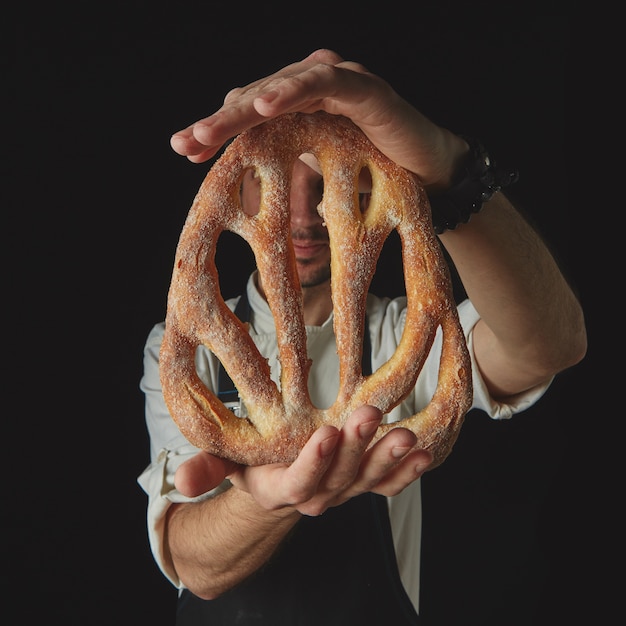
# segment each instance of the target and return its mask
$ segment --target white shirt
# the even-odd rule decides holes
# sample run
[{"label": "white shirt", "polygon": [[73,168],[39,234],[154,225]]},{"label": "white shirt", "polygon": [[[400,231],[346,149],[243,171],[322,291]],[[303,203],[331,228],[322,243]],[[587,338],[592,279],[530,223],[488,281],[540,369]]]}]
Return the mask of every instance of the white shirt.
[{"label": "white shirt", "polygon": [[[144,351],[144,373],[140,386],[145,395],[146,421],[149,434],[151,463],[137,480],[148,496],[147,521],[150,545],[155,559],[163,574],[180,590],[183,586],[163,545],[165,513],[172,503],[206,499],[229,488],[228,480],[216,489],[194,499],[185,498],[174,486],[174,475],[179,465],[199,451],[185,439],[170,416],[162,395],[159,373],[158,357],[165,326],[161,322],[153,328],[147,339]],[[401,580],[412,602],[419,611],[419,592],[421,525],[421,504],[420,483],[418,479],[397,496],[388,498],[391,527]],[[338,363],[332,315],[320,326],[307,326],[307,351],[313,362],[309,377],[309,386],[312,402],[320,408],[326,408],[334,402],[338,388]],[[395,351],[402,335],[406,312],[406,298],[386,299],[368,295],[367,312],[371,342],[373,372],[386,362]],[[460,320],[468,345],[472,363],[473,397],[472,409],[481,409],[494,419],[505,419],[530,407],[545,393],[549,383],[520,394],[509,404],[500,403],[491,398],[477,368],[473,352],[472,331],[480,316],[468,299],[458,306]],[[267,303],[258,292],[252,276],[248,281],[247,292],[251,308],[250,333],[261,354],[268,358],[274,380],[278,381],[278,356],[273,318]],[[411,394],[385,417],[385,421],[394,422],[414,414],[427,405],[437,386],[441,335],[439,331],[432,348]],[[217,390],[218,360],[202,345],[196,354],[196,366],[200,377],[210,389]],[[227,302],[232,309],[236,303],[236,299]]]}]

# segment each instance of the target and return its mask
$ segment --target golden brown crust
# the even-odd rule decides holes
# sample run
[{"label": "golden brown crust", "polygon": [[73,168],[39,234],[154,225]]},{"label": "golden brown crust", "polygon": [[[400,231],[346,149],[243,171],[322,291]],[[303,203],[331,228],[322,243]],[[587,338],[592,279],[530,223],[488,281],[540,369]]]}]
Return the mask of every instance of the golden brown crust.
[{"label": "golden brown crust", "polygon": [[[412,417],[379,428],[374,442],[395,426],[408,427],[418,435],[417,447],[432,450],[435,466],[444,460],[452,448],[472,398],[470,359],[453,298],[448,270],[432,228],[427,197],[416,176],[387,159],[348,119],[320,112],[313,114],[289,113],[241,133],[229,146],[207,174],[190,211],[180,237],[169,294],[165,333],[160,356],[161,379],[166,403],[181,432],[197,447],[247,465],[293,461],[313,431],[326,422],[341,428],[351,411],[364,404],[377,405],[385,414],[404,399],[414,385],[439,327],[444,331],[438,387],[429,405]],[[339,393],[334,404],[324,411],[312,405],[306,386],[309,368],[300,288],[290,236],[289,179],[295,160],[304,152],[316,155],[324,180],[324,197],[319,209],[327,226],[330,240],[334,322],[340,364]],[[217,240],[224,229],[240,234],[252,247],[270,307],[274,315],[281,362],[281,392],[270,379],[268,362],[260,355],[246,329],[225,304],[221,294],[214,257]],[[407,323],[396,353],[372,376],[363,376],[361,366],[366,296],[383,243],[394,228],[401,238],[407,297]],[[249,414],[247,419],[235,417],[197,377],[194,354],[202,343],[221,360],[238,389]],[[262,196],[259,214],[251,218],[242,211],[239,195],[241,180],[247,169],[254,169],[261,180]],[[364,214],[359,211],[357,179],[363,167],[369,168],[373,181],[370,203]]]}]

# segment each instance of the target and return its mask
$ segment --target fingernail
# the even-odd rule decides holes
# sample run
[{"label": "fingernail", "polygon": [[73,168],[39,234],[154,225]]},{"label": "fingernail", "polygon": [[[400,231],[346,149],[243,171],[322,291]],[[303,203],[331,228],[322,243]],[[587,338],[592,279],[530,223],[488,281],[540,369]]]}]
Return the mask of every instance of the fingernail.
[{"label": "fingernail", "polygon": [[205,118],[200,121],[197,121],[194,125],[194,129],[197,128],[207,128],[211,127],[215,124],[216,120],[215,116],[210,116],[206,118]]},{"label": "fingernail", "polygon": [[204,134],[210,131],[216,120],[212,117],[210,117],[205,119],[200,122],[196,122],[193,127],[193,137],[200,141],[204,138]]},{"label": "fingernail", "polygon": [[363,438],[367,437],[371,435],[375,432],[379,425],[379,420],[375,419],[376,420],[371,420],[367,422],[362,423],[358,428],[359,435]]},{"label": "fingernail", "polygon": [[411,450],[411,446],[396,446],[391,449],[391,453],[393,457],[399,459],[403,457]]},{"label": "fingernail", "polygon": [[423,456],[420,462],[416,464],[415,468],[416,474],[421,474],[426,471],[433,461],[433,456],[429,453],[425,453],[427,456]]},{"label": "fingernail", "polygon": [[258,96],[258,99],[263,101],[265,103],[270,103],[272,102],[278,97],[279,93],[277,90],[271,90]]},{"label": "fingernail", "polygon": [[323,440],[319,445],[320,452],[323,457],[330,455],[335,450],[339,436],[337,433]]}]

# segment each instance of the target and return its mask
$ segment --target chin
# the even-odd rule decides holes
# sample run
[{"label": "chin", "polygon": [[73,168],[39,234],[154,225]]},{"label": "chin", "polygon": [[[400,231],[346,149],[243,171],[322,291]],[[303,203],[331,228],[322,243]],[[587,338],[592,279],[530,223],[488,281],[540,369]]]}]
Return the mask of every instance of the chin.
[{"label": "chin", "polygon": [[306,267],[300,269],[299,273],[300,283],[303,288],[313,288],[329,282],[330,280],[330,268],[326,266],[321,268],[316,269],[304,266]]}]

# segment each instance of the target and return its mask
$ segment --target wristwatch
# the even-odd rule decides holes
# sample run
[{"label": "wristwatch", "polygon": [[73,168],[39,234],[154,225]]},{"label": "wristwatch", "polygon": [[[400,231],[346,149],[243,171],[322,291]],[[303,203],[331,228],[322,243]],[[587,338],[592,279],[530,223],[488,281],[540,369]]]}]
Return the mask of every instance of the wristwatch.
[{"label": "wristwatch", "polygon": [[514,169],[499,168],[496,163],[489,155],[482,143],[475,139],[462,136],[469,145],[470,149],[463,167],[459,175],[450,188],[442,192],[429,195],[429,200],[431,207],[433,226],[436,234],[455,229],[460,223],[467,223],[472,215],[480,211],[484,202],[488,201],[495,193],[517,181],[519,177],[518,171]]}]

